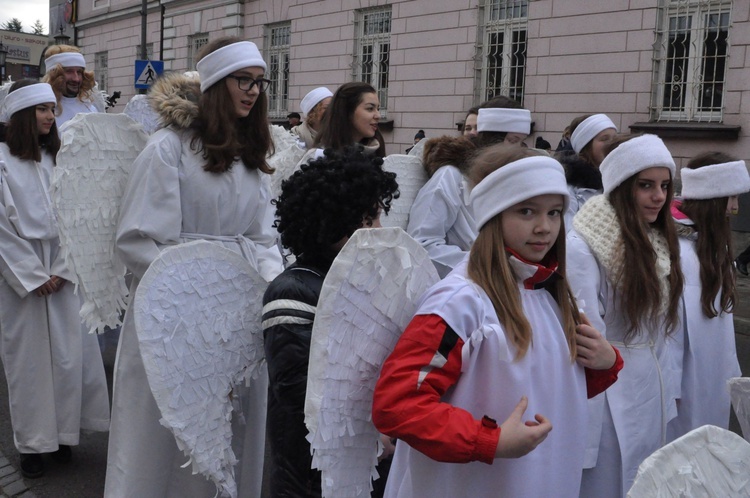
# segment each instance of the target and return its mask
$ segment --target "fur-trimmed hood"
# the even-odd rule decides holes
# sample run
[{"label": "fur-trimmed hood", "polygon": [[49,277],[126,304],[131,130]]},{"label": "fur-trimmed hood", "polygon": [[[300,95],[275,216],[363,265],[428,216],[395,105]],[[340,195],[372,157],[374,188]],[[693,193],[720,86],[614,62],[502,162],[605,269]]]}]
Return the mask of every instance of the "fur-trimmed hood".
[{"label": "fur-trimmed hood", "polygon": [[151,87],[148,94],[149,102],[153,110],[158,114],[160,126],[165,127],[171,126],[181,129],[187,129],[198,115],[198,102],[201,95],[199,79],[177,72],[171,72],[163,75],[157,79]]},{"label": "fur-trimmed hood", "polygon": [[603,190],[602,177],[599,169],[583,159],[574,151],[570,150],[564,150],[555,154],[555,158],[563,165],[565,171],[567,183],[575,187],[599,190]]},{"label": "fur-trimmed hood", "polygon": [[445,136],[429,139],[425,144],[422,157],[423,163],[423,167],[430,178],[440,167],[450,165],[457,167],[460,171],[465,171],[468,165],[468,161],[476,149],[475,144],[468,138],[461,136],[457,137]]}]

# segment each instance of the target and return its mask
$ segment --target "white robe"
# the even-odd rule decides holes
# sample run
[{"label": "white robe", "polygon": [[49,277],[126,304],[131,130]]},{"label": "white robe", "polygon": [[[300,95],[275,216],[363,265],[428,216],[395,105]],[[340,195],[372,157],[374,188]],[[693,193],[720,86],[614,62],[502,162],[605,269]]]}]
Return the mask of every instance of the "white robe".
[{"label": "white robe", "polygon": [[[190,137],[185,133],[163,128],[152,135],[146,147],[136,161],[123,197],[116,242],[118,253],[134,276],[131,292],[132,296],[145,272],[163,247],[200,238],[210,240],[214,237],[242,237],[244,243],[222,242],[224,246],[243,254],[265,279],[270,280],[282,271],[281,256],[277,248],[267,176],[257,171],[250,171],[238,161],[229,172],[221,174],[204,172],[201,155],[190,150]],[[201,476],[192,476],[189,468],[178,468],[188,460],[177,447],[172,433],[159,423],[160,413],[149,387],[138,345],[131,307],[126,312],[115,369],[113,409],[105,490],[106,497],[214,496],[215,486]],[[247,389],[238,389],[247,425],[232,422],[237,444],[234,452],[240,460],[237,478],[240,496],[259,496],[263,465],[267,385],[267,375],[263,372]]]},{"label": "white robe", "polygon": [[474,218],[470,208],[465,200],[466,194],[462,175],[459,169],[453,166],[441,166],[420,190],[411,208],[407,232],[426,249],[441,278],[445,277],[452,269],[458,265],[467,254],[477,235]]},{"label": "white robe", "polygon": [[480,462],[461,464],[437,462],[402,442],[397,445],[387,482],[385,496],[402,498],[463,497],[577,497],[583,463],[587,422],[586,396],[587,392],[584,369],[571,361],[569,348],[560,322],[559,309],[550,293],[544,289],[530,290],[519,287],[523,309],[533,331],[533,344],[521,360],[515,359],[516,349],[508,340],[488,296],[466,276],[467,258],[449,276],[428,290],[416,313],[439,315],[463,340],[461,375],[457,382],[440,401],[468,410],[477,420],[486,415],[502,423],[524,395],[529,398],[524,420],[533,419],[533,414],[542,413],[555,427],[537,448],[521,458],[496,459],[492,465]]},{"label": "white robe", "polygon": [[58,231],[48,192],[53,165],[52,156],[43,153],[41,162],[19,159],[11,155],[6,144],[0,145],[0,298],[0,354],[8,383],[11,418],[16,448],[22,453],[44,453],[56,451],[60,445],[78,445],[80,429],[106,431],[109,425],[109,403],[104,368],[95,336],[84,333],[79,315],[81,300],[74,293],[74,286],[69,281],[60,291],[44,297],[37,297],[33,291],[56,275],[69,280],[71,276],[59,250]]},{"label": "white robe", "polygon": [[[703,313],[701,303],[701,293],[700,266],[696,252],[694,241],[680,236],[681,265],[685,280],[685,287],[681,303],[681,310],[683,314],[684,353],[681,398],[677,408],[678,416],[668,423],[668,441],[674,440],[703,425],[713,425],[728,429],[731,402],[727,382],[731,378],[741,375],[736,349],[733,317],[731,313],[721,313],[718,317],[708,318]],[[720,310],[719,295],[715,301],[716,308]]]},{"label": "white robe", "polygon": [[76,97],[61,97],[60,105],[62,109],[60,115],[56,116],[56,124],[59,132],[64,124],[71,119],[78,113],[87,113],[98,112],[92,101],[81,101]]},{"label": "white robe", "polygon": [[573,229],[568,233],[566,270],[569,282],[576,299],[594,328],[601,332],[621,353],[624,364],[617,381],[603,393],[589,400],[589,426],[585,465],[580,497],[612,497],[625,496],[631,485],[641,462],[666,442],[666,423],[676,415],[675,399],[679,397],[678,360],[673,355],[680,346],[667,347],[666,343],[677,339],[666,339],[661,331],[653,342],[645,333],[633,338],[627,346],[623,342],[628,323],[619,311],[621,303],[608,276],[583,238]]}]

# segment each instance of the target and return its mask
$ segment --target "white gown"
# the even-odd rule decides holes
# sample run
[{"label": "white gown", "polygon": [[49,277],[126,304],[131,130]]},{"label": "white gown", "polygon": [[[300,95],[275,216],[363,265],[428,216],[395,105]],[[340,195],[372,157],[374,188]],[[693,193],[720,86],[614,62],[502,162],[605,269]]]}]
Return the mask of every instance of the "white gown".
[{"label": "white gown", "polygon": [[[147,146],[136,161],[123,198],[117,234],[117,251],[134,277],[130,295],[135,294],[140,279],[164,246],[199,239],[213,240],[242,255],[269,281],[282,271],[281,256],[277,248],[267,176],[257,171],[251,171],[237,161],[228,173],[218,174],[203,171],[204,160],[190,149],[190,136],[186,133],[163,128],[152,135]],[[214,485],[201,476],[192,476],[189,468],[179,468],[188,460],[178,449],[172,433],[159,424],[160,414],[149,387],[140,353],[131,309],[127,309],[115,369],[112,424],[110,438],[105,493],[106,497],[212,497],[216,491]],[[238,389],[245,425],[233,421],[236,443],[235,453],[240,461],[236,475],[240,496],[260,496],[264,452],[267,378],[265,371],[246,389]]]},{"label": "white gown", "polygon": [[420,243],[427,251],[442,279],[463,260],[477,236],[474,218],[470,208],[465,201],[463,177],[459,169],[453,166],[441,166],[433,175],[418,193],[410,211],[407,233]]},{"label": "white gown", "polygon": [[[736,350],[733,315],[724,313],[714,318],[708,318],[703,313],[700,299],[701,293],[700,267],[693,240],[680,236],[680,246],[681,264],[685,280],[685,287],[681,304],[681,310],[683,314],[684,353],[681,398],[677,408],[678,416],[668,423],[668,441],[674,440],[703,425],[712,425],[728,429],[731,402],[727,382],[730,378],[741,376]],[[718,295],[714,305],[720,310]]]},{"label": "white gown", "polygon": [[62,110],[59,116],[56,116],[56,124],[59,132],[61,127],[78,113],[84,113],[99,112],[91,101],[81,101],[76,97],[61,97],[61,101],[60,103]]},{"label": "white gown", "polygon": [[6,144],[0,145],[0,300],[0,354],[8,382],[10,409],[16,449],[22,453],[44,453],[56,451],[60,445],[78,445],[80,429],[106,431],[109,426],[109,404],[105,374],[96,336],[84,333],[79,315],[81,300],[74,293],[74,285],[68,282],[60,291],[44,297],[37,297],[33,291],[55,275],[67,279],[71,278],[60,253],[57,227],[48,192],[53,163],[51,156],[43,153],[41,162],[19,159],[11,155]]}]

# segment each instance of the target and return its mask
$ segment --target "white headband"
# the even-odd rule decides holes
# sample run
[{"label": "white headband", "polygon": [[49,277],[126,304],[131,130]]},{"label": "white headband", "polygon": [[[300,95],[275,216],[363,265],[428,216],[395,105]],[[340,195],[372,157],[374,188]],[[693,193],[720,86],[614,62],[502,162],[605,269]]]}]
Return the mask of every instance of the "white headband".
[{"label": "white headband", "polygon": [[549,194],[559,194],[563,196],[564,204],[563,213],[567,208],[569,201],[569,193],[563,168],[560,163],[551,157],[543,156],[534,156],[517,160],[499,168],[480,181],[472,190],[470,196],[470,202],[476,222],[477,229],[481,229],[493,217],[512,206],[535,196]]},{"label": "white headband", "polygon": [[300,108],[305,115],[308,115],[317,104],[326,98],[334,96],[333,94],[328,88],[324,87],[318,87],[306,94],[302,100],[300,104]]},{"label": "white headband", "polygon": [[483,108],[479,110],[477,120],[477,128],[478,132],[494,132],[517,133],[528,135],[530,133],[531,119],[530,111],[523,109],[493,108]]},{"label": "white headband", "polygon": [[622,143],[606,156],[600,166],[604,194],[607,195],[627,179],[644,170],[654,167],[664,167],[669,168],[672,178],[674,178],[676,166],[671,154],[661,139],[655,135],[645,134]]},{"label": "white headband", "polygon": [[606,114],[596,114],[587,118],[580,123],[573,132],[571,136],[571,145],[576,153],[580,153],[583,148],[601,132],[611,128],[617,131],[617,127]]},{"label": "white headband", "polygon": [[51,55],[45,59],[46,71],[48,73],[58,64],[64,68],[71,67],[80,67],[85,69],[86,63],[83,55],[78,52],[64,52],[59,54]]},{"label": "white headband", "polygon": [[681,169],[682,187],[681,198],[686,199],[710,199],[740,195],[750,191],[750,178],[744,160],[705,166],[696,169],[686,168]]},{"label": "white headband", "polygon": [[0,111],[0,121],[8,121],[13,114],[19,111],[39,104],[48,103],[56,103],[56,98],[51,86],[46,83],[38,83],[16,89],[8,94],[2,102],[2,108]]},{"label": "white headband", "polygon": [[200,76],[200,86],[201,92],[204,92],[214,84],[231,73],[237,70],[249,67],[261,67],[265,71],[267,67],[255,43],[247,41],[242,41],[225,46],[208,54],[197,63],[196,68]]}]

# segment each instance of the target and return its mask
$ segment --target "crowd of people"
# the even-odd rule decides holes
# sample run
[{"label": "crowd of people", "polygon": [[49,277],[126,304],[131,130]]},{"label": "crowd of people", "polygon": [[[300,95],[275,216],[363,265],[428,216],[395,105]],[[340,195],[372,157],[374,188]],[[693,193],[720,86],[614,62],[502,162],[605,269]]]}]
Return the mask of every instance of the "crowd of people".
[{"label": "crowd of people", "polygon": [[[750,191],[750,178],[744,162],[715,150],[694,157],[681,172],[681,193],[675,191],[676,164],[664,142],[655,135],[619,135],[617,125],[603,113],[574,118],[555,152],[542,140],[535,149],[523,144],[531,132],[531,112],[507,97],[497,97],[468,110],[461,135],[427,138],[421,129],[414,138],[428,179],[414,200],[405,231],[425,248],[441,279],[419,299],[418,309],[382,368],[373,399],[372,419],[385,448],[372,496],[546,496],[625,497],[645,457],[703,424],[728,427],[730,406],[726,380],[740,375],[731,313],[737,301],[736,274],[728,216],[737,211],[737,196]],[[213,40],[197,54],[197,74],[171,74],[158,79],[148,95],[160,123],[134,164],[121,202],[115,249],[131,274],[130,295],[135,296],[145,272],[166,247],[204,239],[240,254],[270,284],[263,300],[263,332],[267,373],[232,391],[244,423],[233,423],[238,496],[260,496],[264,465],[269,466],[271,497],[321,496],[321,473],[313,468],[304,416],[311,334],[323,281],[337,254],[357,229],[377,228],[399,195],[397,174],[382,167],[387,147],[378,127],[380,116],[377,90],[363,81],[313,89],[300,102],[305,119],[290,115],[289,131],[306,153],[281,184],[281,195],[272,199],[267,158],[276,152],[268,119],[266,64],[256,44],[227,36]],[[59,129],[77,113],[103,111],[82,54],[73,46],[48,49],[44,82],[16,81],[0,106],[0,355],[8,383],[14,439],[24,477],[40,478],[49,462],[69,462],[82,430],[109,431],[105,497],[215,496],[215,485],[189,468],[152,395],[140,350],[132,308],[126,310],[118,347],[111,411],[98,341],[81,326],[80,304],[63,257],[48,187],[60,144]]]}]

